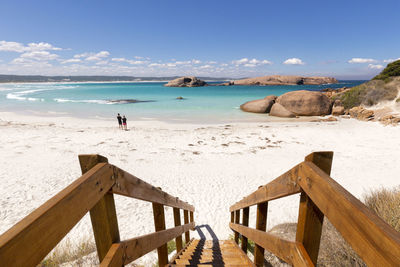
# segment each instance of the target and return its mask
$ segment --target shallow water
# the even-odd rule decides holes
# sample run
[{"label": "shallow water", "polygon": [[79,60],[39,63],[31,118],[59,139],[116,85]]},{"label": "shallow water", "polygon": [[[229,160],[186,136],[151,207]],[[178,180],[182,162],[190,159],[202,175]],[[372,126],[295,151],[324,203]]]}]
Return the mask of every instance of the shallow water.
[{"label": "shallow water", "polygon": [[[117,112],[126,115],[129,120],[154,120],[184,122],[216,122],[253,121],[266,118],[265,114],[253,114],[240,111],[239,106],[247,101],[262,98],[268,95],[280,95],[293,90],[307,90],[318,91],[325,88],[339,88],[344,86],[351,87],[359,84],[364,81],[341,81],[337,84],[314,85],[270,86],[214,86],[212,82],[210,86],[203,87],[183,88],[164,87],[164,83],[157,82],[135,83],[56,83],[0,84],[0,111],[9,111],[49,116],[64,116],[98,118],[114,118]],[[113,100],[128,100],[134,99],[139,101],[135,103],[119,103]],[[178,100],[177,97],[183,97],[183,100]]]}]

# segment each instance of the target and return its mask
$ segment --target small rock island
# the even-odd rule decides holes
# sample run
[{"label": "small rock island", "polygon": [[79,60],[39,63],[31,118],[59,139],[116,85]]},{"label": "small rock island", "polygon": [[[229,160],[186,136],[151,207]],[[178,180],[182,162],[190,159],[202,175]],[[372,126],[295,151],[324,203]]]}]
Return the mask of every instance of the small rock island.
[{"label": "small rock island", "polygon": [[289,75],[271,75],[267,76],[258,77],[243,79],[232,81],[230,85],[257,85],[261,86],[268,85],[310,85],[331,84],[339,82],[335,78],[331,77],[309,77]]},{"label": "small rock island", "polygon": [[163,86],[172,87],[197,87],[206,86],[208,85],[205,81],[201,80],[196,77],[192,76],[184,76],[170,81],[166,84]]}]

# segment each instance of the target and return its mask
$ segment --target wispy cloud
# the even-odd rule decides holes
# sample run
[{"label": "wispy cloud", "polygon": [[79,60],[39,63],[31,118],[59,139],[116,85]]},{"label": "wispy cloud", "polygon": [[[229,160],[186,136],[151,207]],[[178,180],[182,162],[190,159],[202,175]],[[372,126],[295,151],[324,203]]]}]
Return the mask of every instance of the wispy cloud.
[{"label": "wispy cloud", "polygon": [[233,64],[237,66],[244,65],[242,66],[249,67],[255,67],[261,65],[269,65],[273,63],[267,60],[260,60],[253,58],[254,59],[243,58],[238,60],[233,60],[232,63]]},{"label": "wispy cloud", "polygon": [[374,59],[368,58],[352,58],[352,59],[348,61],[348,63],[353,64],[369,63],[373,63],[378,62]]},{"label": "wispy cloud", "polygon": [[112,58],[111,60],[115,62],[123,62],[133,65],[139,65],[143,64],[148,63],[147,61],[139,60],[132,60],[124,58]]},{"label": "wispy cloud", "polygon": [[282,63],[284,64],[289,65],[304,65],[305,63],[299,58],[290,58],[286,60]]},{"label": "wispy cloud", "polygon": [[385,68],[383,67],[385,66],[378,64],[370,64],[369,63],[368,68],[373,69],[377,69],[377,70]]},{"label": "wispy cloud", "polygon": [[385,63],[390,63],[395,61],[400,60],[400,58],[396,58],[398,59],[386,59],[382,61]]},{"label": "wispy cloud", "polygon": [[102,51],[95,54],[92,54],[85,58],[87,59],[84,60],[89,61],[99,61],[109,56],[111,54],[107,51]]},{"label": "wispy cloud", "polygon": [[17,42],[10,42],[6,41],[2,40],[4,41],[0,41],[0,51],[15,52],[20,53],[34,51],[45,51],[58,50],[62,50],[62,48],[59,48],[45,42],[33,43],[29,43],[26,47],[24,44]]}]

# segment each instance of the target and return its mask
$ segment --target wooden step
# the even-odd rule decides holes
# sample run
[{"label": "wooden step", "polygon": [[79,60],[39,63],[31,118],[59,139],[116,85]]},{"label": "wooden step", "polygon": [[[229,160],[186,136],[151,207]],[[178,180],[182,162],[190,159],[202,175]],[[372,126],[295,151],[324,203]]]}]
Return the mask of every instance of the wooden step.
[{"label": "wooden step", "polygon": [[233,240],[214,241],[210,240],[191,240],[183,250],[176,255],[168,266],[174,266],[178,267],[189,266],[198,266],[237,267],[249,267],[247,266],[255,267],[248,257]]}]

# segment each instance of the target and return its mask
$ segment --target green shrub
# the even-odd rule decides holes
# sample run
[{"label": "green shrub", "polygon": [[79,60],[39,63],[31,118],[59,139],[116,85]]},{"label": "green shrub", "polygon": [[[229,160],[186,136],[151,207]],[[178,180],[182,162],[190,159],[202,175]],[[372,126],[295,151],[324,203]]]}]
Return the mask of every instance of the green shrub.
[{"label": "green shrub", "polygon": [[387,65],[387,67],[378,75],[373,78],[373,80],[385,80],[389,78],[390,77],[396,76],[400,76],[400,60],[397,60]]}]

